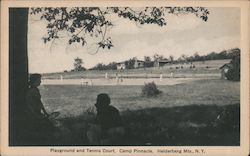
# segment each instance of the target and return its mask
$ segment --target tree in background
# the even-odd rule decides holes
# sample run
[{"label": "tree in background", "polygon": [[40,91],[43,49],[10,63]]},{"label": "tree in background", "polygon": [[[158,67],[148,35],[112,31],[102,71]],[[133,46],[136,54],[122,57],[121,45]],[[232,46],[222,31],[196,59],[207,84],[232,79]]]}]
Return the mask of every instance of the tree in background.
[{"label": "tree in background", "polygon": [[151,62],[151,57],[149,56],[144,56],[144,61],[147,62]]},{"label": "tree in background", "polygon": [[116,62],[112,62],[107,65],[106,66],[108,70],[116,70],[117,68]]},{"label": "tree in background", "polygon": [[87,70],[82,66],[83,62],[81,58],[78,57],[74,59],[74,71],[82,71]]},{"label": "tree in background", "polygon": [[105,66],[103,63],[99,63],[92,68],[89,70],[104,70],[105,69],[104,65]]},{"label": "tree in background", "polygon": [[217,56],[216,52],[212,52],[208,54],[207,57],[208,60],[215,60],[216,58],[216,54]]},{"label": "tree in background", "polygon": [[234,49],[224,50],[220,52],[212,52],[206,55],[199,55],[197,51],[194,55],[187,57],[189,56],[182,55],[182,56],[178,58],[177,62],[181,62],[180,63],[184,61],[192,62],[197,61],[203,61],[203,62],[207,60],[215,60],[230,59],[234,59],[235,57],[240,55],[240,49],[238,48],[232,48]]},{"label": "tree in background", "polygon": [[90,69],[91,70],[116,70],[117,68],[116,62],[112,62],[106,65],[102,63],[98,63],[97,65]]},{"label": "tree in background", "polygon": [[169,60],[172,64],[174,61],[174,56],[172,55],[169,56]]},{"label": "tree in background", "polygon": [[227,56],[228,54],[226,50],[224,50],[220,52],[217,57],[220,59],[227,59],[229,57]]},{"label": "tree in background", "polygon": [[160,55],[156,53],[156,54],[153,55],[153,60],[156,61],[162,60],[166,58],[162,55]]},{"label": "tree in background", "polygon": [[149,56],[144,56],[144,60],[145,62],[144,67],[153,67],[154,63],[151,59],[151,57]]},{"label": "tree in background", "polygon": [[228,58],[231,58],[232,59],[236,57],[240,56],[240,49],[239,48],[236,48],[228,50],[227,54]]},{"label": "tree in background", "polygon": [[135,66],[135,61],[138,59],[136,57],[132,57],[134,58],[127,60],[129,61],[125,61],[126,70],[127,69],[134,69],[135,68],[134,64]]},{"label": "tree in background", "polygon": [[184,54],[182,54],[177,60],[177,62],[182,63],[189,61],[188,60],[188,56]]},{"label": "tree in background", "polygon": [[197,51],[194,55],[194,61],[199,61],[201,57],[198,53]]}]

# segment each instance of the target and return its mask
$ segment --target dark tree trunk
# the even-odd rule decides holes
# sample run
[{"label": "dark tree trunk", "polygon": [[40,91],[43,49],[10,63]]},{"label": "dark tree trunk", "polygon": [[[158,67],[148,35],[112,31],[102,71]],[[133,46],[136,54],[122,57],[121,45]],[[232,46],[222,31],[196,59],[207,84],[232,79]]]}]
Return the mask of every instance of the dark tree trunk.
[{"label": "dark tree trunk", "polygon": [[24,144],[25,140],[25,129],[27,121],[26,113],[25,112],[26,108],[25,103],[25,95],[27,91],[28,87],[28,67],[27,44],[27,39],[28,17],[28,8],[10,8],[9,11],[9,135],[9,145],[19,145]]}]

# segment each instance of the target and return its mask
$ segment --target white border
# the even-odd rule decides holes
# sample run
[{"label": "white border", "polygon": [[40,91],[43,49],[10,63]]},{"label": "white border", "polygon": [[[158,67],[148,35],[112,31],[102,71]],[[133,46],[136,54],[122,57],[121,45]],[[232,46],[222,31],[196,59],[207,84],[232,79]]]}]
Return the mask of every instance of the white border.
[{"label": "white border", "polygon": [[[27,155],[25,156],[43,155],[100,155],[98,152],[93,154],[89,153],[53,153],[49,152],[51,148],[62,149],[69,149],[73,148],[77,149],[86,148],[86,146],[68,147],[65,146],[61,147],[8,147],[8,82],[8,12],[8,7],[45,7],[65,6],[69,7],[78,6],[128,6],[132,7],[153,6],[189,6],[220,7],[241,7],[241,81],[241,88],[240,92],[241,102],[241,114],[240,141],[240,146],[197,146],[199,147],[191,146],[181,146],[161,147],[154,146],[150,147],[146,146],[142,146],[116,147],[117,148],[121,148],[132,149],[136,148],[141,149],[151,149],[153,150],[165,148],[170,149],[192,149],[190,150],[199,149],[205,149],[206,153],[201,155],[233,155],[231,156],[240,155],[248,155],[249,151],[249,24],[249,1],[196,1],[159,1],[161,0],[153,1],[134,1],[130,0],[116,1],[112,0],[100,1],[95,0],[93,1],[69,1],[65,0],[57,1],[41,1],[37,0],[29,1],[20,0],[16,1],[12,0],[3,0],[1,3],[1,151],[3,155]],[[96,148],[103,149],[103,148],[112,149],[115,147],[105,147],[91,146],[87,148]],[[155,154],[153,155],[167,155],[167,154]],[[195,155],[193,154],[181,154],[182,155]],[[180,154],[170,154],[169,155],[180,155]],[[102,153],[101,155],[110,155]],[[144,155],[142,154],[133,154],[136,155]],[[148,156],[152,154],[144,154]],[[113,155],[118,155],[117,153]],[[125,154],[118,154],[121,155]]]}]

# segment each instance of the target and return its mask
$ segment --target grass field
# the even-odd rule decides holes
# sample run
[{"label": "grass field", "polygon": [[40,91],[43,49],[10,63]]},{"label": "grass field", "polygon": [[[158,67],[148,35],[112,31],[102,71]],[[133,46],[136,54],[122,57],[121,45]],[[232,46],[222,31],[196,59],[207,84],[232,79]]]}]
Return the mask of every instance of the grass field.
[{"label": "grass field", "polygon": [[142,86],[93,86],[67,85],[44,85],[40,86],[43,102],[49,112],[58,111],[62,113],[59,119],[63,124],[65,128],[61,136],[57,140],[53,140],[54,144],[67,145],[89,145],[86,136],[87,124],[94,121],[94,104],[98,93],[108,93],[111,98],[111,104],[119,109],[126,129],[126,136],[120,145],[208,145],[239,145],[239,125],[240,91],[240,83],[223,80],[199,80],[194,82],[169,86],[163,85],[157,87],[163,92],[159,96],[151,98],[143,97],[141,95]]},{"label": "grass field", "polygon": [[45,106],[51,111],[60,111],[63,116],[79,115],[87,109],[93,106],[95,102],[97,94],[102,93],[107,93],[110,95],[113,105],[117,107],[121,111],[128,110],[135,110],[152,107],[168,107],[190,105],[205,105],[214,104],[219,106],[232,104],[239,103],[240,97],[240,91],[239,82],[232,82],[224,80],[199,80],[184,84],[179,84],[170,86],[162,85],[157,87],[163,92],[157,97],[152,98],[142,97],[141,92],[142,86],[97,86],[64,85],[52,86],[54,85],[42,86],[40,88]]}]

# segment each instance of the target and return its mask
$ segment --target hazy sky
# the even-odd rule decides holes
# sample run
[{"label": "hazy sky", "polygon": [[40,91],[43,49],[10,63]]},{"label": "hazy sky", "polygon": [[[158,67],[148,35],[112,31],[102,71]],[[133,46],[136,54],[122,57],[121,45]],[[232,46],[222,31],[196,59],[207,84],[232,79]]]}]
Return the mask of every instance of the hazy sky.
[{"label": "hazy sky", "polygon": [[154,25],[137,25],[133,22],[125,19],[119,18],[114,19],[114,23],[115,25],[109,32],[113,42],[114,46],[111,50],[106,50],[100,49],[98,53],[93,55],[92,54],[96,48],[90,44],[86,47],[82,47],[81,45],[67,45],[67,38],[63,38],[51,44],[51,42],[44,44],[41,38],[46,34],[46,21],[42,21],[34,15],[30,15],[28,29],[28,42],[29,64],[29,72],[34,73],[61,72],[61,71],[73,69],[74,58],[81,57],[84,63],[83,66],[88,68],[92,67],[98,63],[105,63],[123,61],[133,57],[136,57],[143,60],[144,56],[153,56],[155,53],[164,55],[166,57],[173,55],[175,59],[183,54],[191,56],[196,52],[202,55],[212,52],[212,51],[219,52],[223,50],[238,47],[240,47],[240,8],[207,8],[210,12],[207,23],[192,15],[182,15],[178,16],[172,15],[167,15],[167,26],[161,27]]}]

